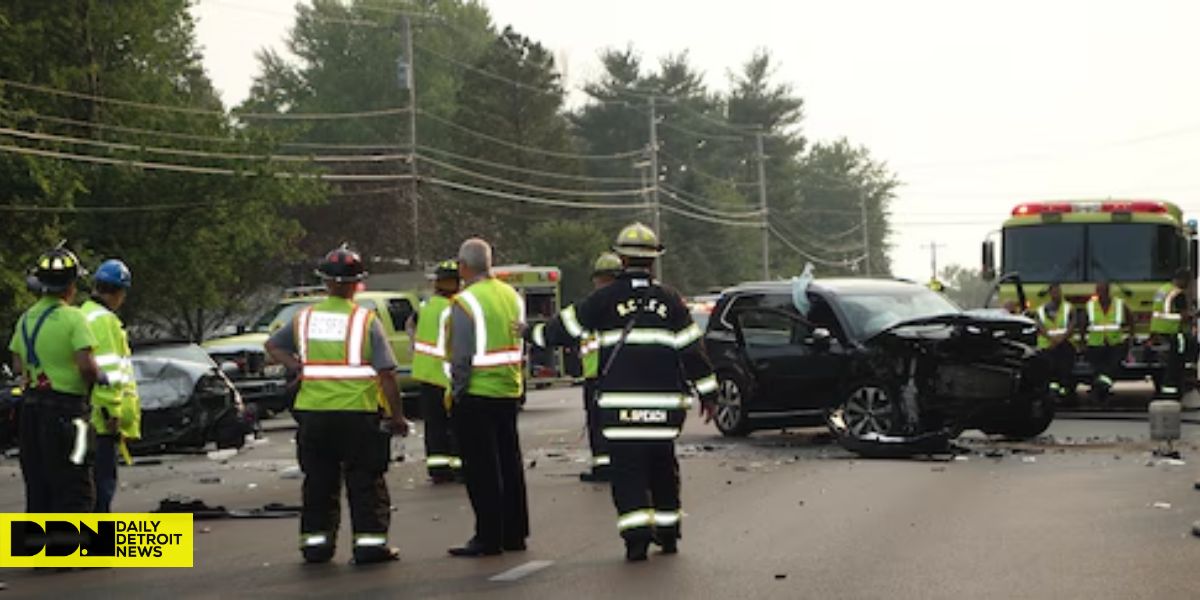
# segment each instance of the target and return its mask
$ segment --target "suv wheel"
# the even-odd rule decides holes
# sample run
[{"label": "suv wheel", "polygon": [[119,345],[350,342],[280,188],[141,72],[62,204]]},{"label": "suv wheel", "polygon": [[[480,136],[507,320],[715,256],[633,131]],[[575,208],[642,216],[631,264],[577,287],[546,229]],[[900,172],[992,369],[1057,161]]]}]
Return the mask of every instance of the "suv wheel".
[{"label": "suv wheel", "polygon": [[746,408],[749,389],[744,378],[734,373],[718,373],[719,385],[717,407],[715,419],[718,430],[724,435],[730,437],[741,437],[747,435],[751,430]]},{"label": "suv wheel", "polygon": [[830,426],[835,434],[860,438],[868,434],[887,435],[894,433],[900,424],[900,408],[897,397],[890,387],[876,381],[866,381],[852,386],[844,396],[842,402],[830,414]]}]

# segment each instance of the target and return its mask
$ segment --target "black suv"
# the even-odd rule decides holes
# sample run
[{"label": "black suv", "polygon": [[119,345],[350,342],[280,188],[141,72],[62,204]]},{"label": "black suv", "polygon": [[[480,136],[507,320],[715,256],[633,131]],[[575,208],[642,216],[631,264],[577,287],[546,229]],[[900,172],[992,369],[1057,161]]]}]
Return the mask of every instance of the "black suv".
[{"label": "black suv", "polygon": [[731,437],[761,429],[828,424],[839,436],[875,442],[904,441],[935,432],[952,439],[968,427],[1024,439],[1042,433],[1052,420],[1054,408],[1048,392],[1048,372],[1032,347],[1034,324],[1029,319],[996,311],[963,312],[948,299],[922,286],[904,281],[869,279],[827,279],[803,285],[788,281],[746,284],[726,291],[719,299],[708,324],[705,343],[720,380],[720,400],[716,421],[719,431]]}]

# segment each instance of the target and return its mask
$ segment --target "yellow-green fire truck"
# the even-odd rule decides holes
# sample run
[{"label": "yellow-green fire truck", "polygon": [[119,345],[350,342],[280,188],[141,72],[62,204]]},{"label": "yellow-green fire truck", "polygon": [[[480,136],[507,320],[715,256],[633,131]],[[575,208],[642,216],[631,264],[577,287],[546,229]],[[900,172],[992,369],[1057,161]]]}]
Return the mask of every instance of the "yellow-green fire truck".
[{"label": "yellow-green fire truck", "polygon": [[[514,287],[523,297],[526,310],[526,321],[530,326],[548,321],[559,312],[561,304],[561,271],[556,267],[521,265],[494,266],[493,275]],[[566,372],[563,351],[559,349],[540,349],[527,346],[526,367],[528,385],[535,387],[542,387],[555,383],[574,381]]]},{"label": "yellow-green fire truck", "polygon": [[[1158,352],[1150,351],[1143,344],[1149,337],[1149,326],[1155,293],[1182,267],[1190,267],[1195,274],[1197,261],[1196,222],[1184,222],[1180,208],[1173,203],[1153,200],[1110,200],[1029,202],[1016,205],[1000,230],[1000,261],[997,269],[995,241],[989,239],[983,243],[983,270],[985,278],[1016,275],[1024,287],[1026,302],[1025,311],[1035,310],[1045,299],[1050,283],[1060,282],[1065,299],[1081,309],[1094,294],[1097,281],[1109,281],[1114,297],[1121,297],[1133,315],[1137,342],[1123,363],[1122,379],[1156,378],[1162,367]],[[1018,303],[1016,285],[1003,279],[998,290],[999,301],[1013,307]],[[1090,381],[1090,365],[1077,360],[1076,374],[1081,381]],[[1195,377],[1195,366],[1187,370],[1189,380]],[[1195,298],[1195,284],[1193,280],[1191,297]]]}]

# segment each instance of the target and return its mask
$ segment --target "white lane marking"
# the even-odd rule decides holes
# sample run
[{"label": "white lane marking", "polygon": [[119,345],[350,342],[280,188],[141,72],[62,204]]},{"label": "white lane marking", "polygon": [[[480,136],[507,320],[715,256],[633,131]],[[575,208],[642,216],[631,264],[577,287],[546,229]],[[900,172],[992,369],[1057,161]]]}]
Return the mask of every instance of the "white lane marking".
[{"label": "white lane marking", "polygon": [[489,581],[500,582],[507,582],[516,581],[552,565],[554,561],[539,560],[531,561],[509,570],[489,578]]}]

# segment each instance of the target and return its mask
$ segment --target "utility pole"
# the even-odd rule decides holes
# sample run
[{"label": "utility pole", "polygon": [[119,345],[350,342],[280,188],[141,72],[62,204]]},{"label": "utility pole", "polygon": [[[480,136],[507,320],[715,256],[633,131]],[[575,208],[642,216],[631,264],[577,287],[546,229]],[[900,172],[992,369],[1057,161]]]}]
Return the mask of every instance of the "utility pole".
[{"label": "utility pole", "polygon": [[417,149],[417,116],[415,78],[415,65],[413,45],[413,37],[410,18],[406,14],[403,18],[403,23],[406,52],[405,61],[407,62],[405,86],[408,90],[409,122],[409,159],[411,183],[413,240],[412,265],[413,269],[420,269],[419,189],[418,173],[416,157]]},{"label": "utility pole", "polygon": [[762,253],[763,281],[770,280],[769,230],[768,211],[765,171],[765,158],[763,140],[763,134],[761,128],[756,134],[756,141],[759,195],[762,223]]},{"label": "utility pole", "polygon": [[862,231],[864,271],[865,275],[871,277],[870,248],[870,244],[868,215],[866,203],[866,195],[860,192],[861,226]]},{"label": "utility pole", "polygon": [[933,241],[926,245],[922,245],[922,248],[928,248],[931,253],[931,280],[935,280],[938,278],[937,257],[937,251],[939,247],[944,247],[946,244],[940,244]]},{"label": "utility pole", "polygon": [[[648,99],[649,107],[649,157],[651,169],[651,185],[650,190],[653,215],[653,228],[662,243],[664,234],[661,228],[661,211],[659,199],[659,178],[657,124],[656,108],[654,95],[650,95]],[[655,278],[662,282],[663,274],[663,261],[661,257],[655,261]]]}]

